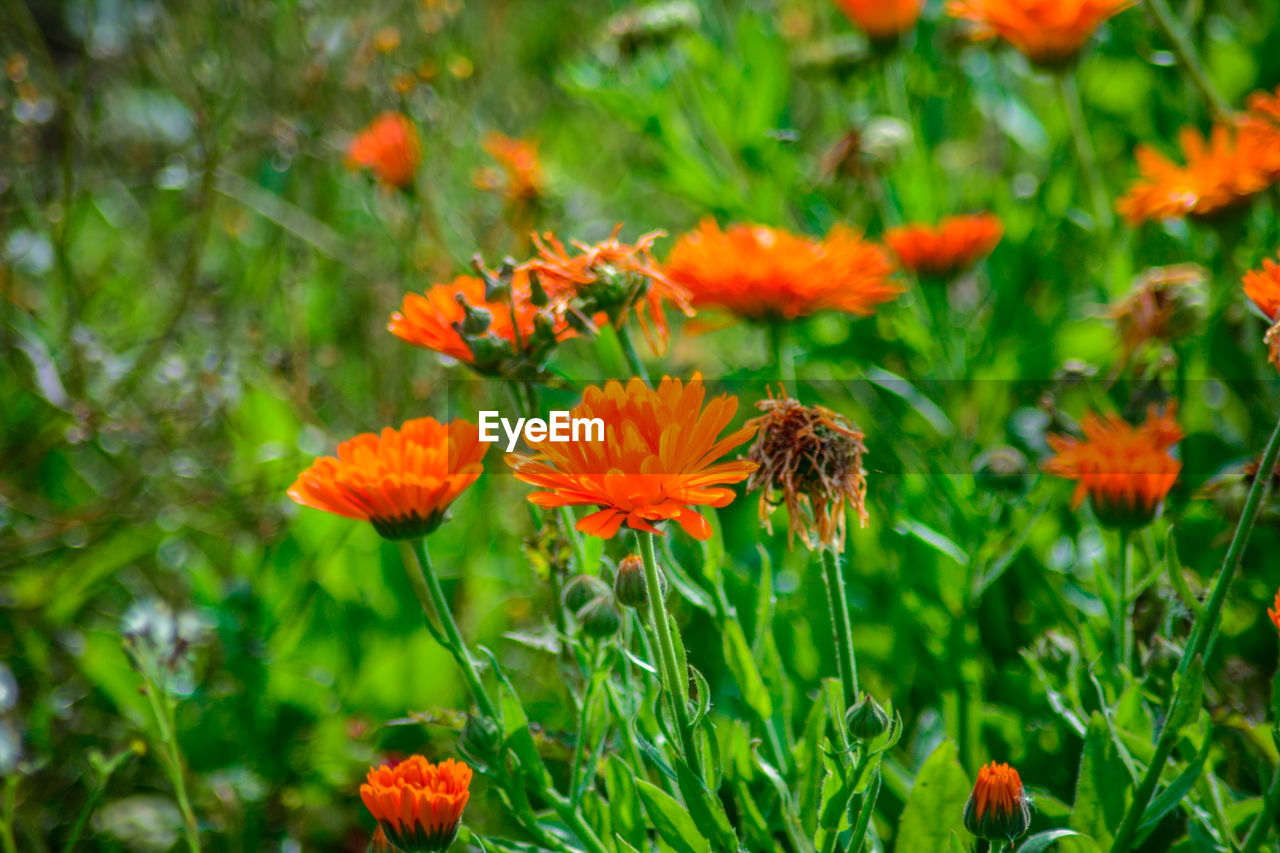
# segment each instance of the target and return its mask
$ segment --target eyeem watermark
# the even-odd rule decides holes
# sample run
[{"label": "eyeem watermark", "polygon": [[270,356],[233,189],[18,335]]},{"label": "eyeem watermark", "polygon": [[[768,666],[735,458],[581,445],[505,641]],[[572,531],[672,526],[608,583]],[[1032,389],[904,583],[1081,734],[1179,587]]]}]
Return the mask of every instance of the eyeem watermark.
[{"label": "eyeem watermark", "polygon": [[501,441],[499,427],[507,440],[506,452],[513,452],[521,437],[529,444],[546,441],[557,442],[603,442],[605,438],[605,424],[602,418],[575,418],[566,410],[552,410],[547,419],[537,418],[518,418],[513,422],[494,410],[479,411],[479,441],[492,443]]}]

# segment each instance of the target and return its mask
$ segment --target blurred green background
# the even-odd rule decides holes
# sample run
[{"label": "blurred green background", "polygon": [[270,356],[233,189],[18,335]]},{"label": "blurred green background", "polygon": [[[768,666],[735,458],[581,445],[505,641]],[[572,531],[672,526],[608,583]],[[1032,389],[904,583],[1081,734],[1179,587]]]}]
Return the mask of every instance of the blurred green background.
[{"label": "blurred green background", "polygon": [[[1087,367],[1107,377],[1120,351],[1104,309],[1148,266],[1193,261],[1206,265],[1217,321],[1175,349],[1186,467],[1168,508],[1184,562],[1205,579],[1216,570],[1231,520],[1229,476],[1210,499],[1202,488],[1258,451],[1275,418],[1276,375],[1259,355],[1262,326],[1238,299],[1238,273],[1280,249],[1277,198],[1268,196],[1228,229],[1174,225],[1092,230],[1062,104],[1051,81],[999,44],[968,46],[934,0],[892,78],[834,6],[819,0],[632,5],[610,2],[192,2],[6,0],[0,13],[0,353],[0,768],[14,803],[19,850],[61,850],[87,803],[98,805],[81,839],[85,849],[170,849],[179,819],[155,755],[130,753],[146,726],[138,679],[121,648],[121,631],[164,606],[188,615],[178,728],[209,850],[364,850],[370,826],[355,791],[366,767],[389,752],[451,753],[465,693],[449,659],[426,635],[395,551],[365,526],[293,506],[284,493],[298,470],[348,436],[426,414],[442,416],[490,393],[433,354],[408,347],[384,330],[403,293],[465,271],[468,258],[528,251],[499,197],[475,187],[475,170],[494,165],[480,144],[490,130],[536,140],[550,180],[535,223],[566,238],[601,239],[620,221],[628,238],[659,227],[676,236],[707,215],[819,234],[841,221],[879,235],[888,224],[977,209],[998,213],[1007,235],[983,271],[952,292],[955,324],[930,332],[911,293],[867,320],[823,315],[795,326],[803,398],[849,414],[868,435],[871,526],[849,537],[856,641],[868,685],[902,711],[908,728],[880,802],[886,817],[899,811],[913,771],[944,734],[954,733],[962,671],[985,682],[980,735],[963,761],[1012,760],[1049,818],[1072,796],[1081,739],[1020,651],[1038,646],[1045,667],[1067,666],[1077,625],[1100,612],[1091,577],[1112,541],[1068,505],[1069,487],[1034,474],[1026,492],[1003,498],[979,490],[968,472],[984,449],[1008,442],[1036,461],[1052,419],[1038,403],[1047,392],[1073,417],[1094,406],[1140,415],[1164,372],[1157,366],[1110,386],[1070,381]],[[570,726],[560,685],[545,677],[546,655],[520,641],[547,623],[548,593],[521,556],[527,490],[507,477],[495,452],[488,475],[464,496],[430,544],[465,632],[503,657],[533,717],[556,739]],[[1113,199],[1135,175],[1131,152],[1140,140],[1170,151],[1178,127],[1208,118],[1138,8],[1105,25],[1078,71],[1091,130]],[[1237,791],[1258,791],[1254,754],[1275,754],[1262,729],[1277,661],[1274,631],[1261,615],[1277,584],[1275,516],[1256,534],[1227,614],[1210,701],[1228,734],[1214,771]],[[731,592],[749,624],[766,543],[788,676],[803,688],[834,672],[818,564],[758,529],[753,495],[724,511]],[[1183,3],[1214,79],[1233,103],[1280,81],[1280,1]],[[743,417],[777,377],[762,330],[702,317],[676,330],[653,374],[701,371],[741,397]],[[383,109],[403,109],[421,128],[426,153],[418,189],[438,228],[423,232],[408,204],[343,167],[346,140]],[[676,605],[692,660],[711,678],[721,712],[740,710],[702,612]],[[608,338],[572,341],[556,355],[555,372],[579,382],[624,372]],[[478,784],[467,822],[500,833],[501,804]],[[836,168],[838,144],[853,130],[890,142]],[[992,573],[972,619],[964,619],[966,578]],[[907,94],[907,127],[885,122],[898,92]],[[128,753],[103,788],[100,758]],[[421,711],[428,725],[387,725]]]}]

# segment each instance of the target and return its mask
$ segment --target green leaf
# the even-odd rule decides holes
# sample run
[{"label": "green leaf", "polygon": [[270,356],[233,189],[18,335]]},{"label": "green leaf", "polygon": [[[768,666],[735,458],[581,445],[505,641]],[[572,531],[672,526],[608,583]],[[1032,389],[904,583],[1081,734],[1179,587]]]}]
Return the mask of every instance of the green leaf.
[{"label": "green leaf", "polygon": [[945,740],[934,751],[921,768],[910,791],[899,822],[896,849],[907,851],[927,851],[944,849],[953,830],[963,833],[963,808],[971,792],[969,779],[957,760],[957,747],[953,741]]},{"label": "green leaf", "polygon": [[678,853],[710,853],[711,848],[708,842],[699,832],[688,811],[669,795],[645,780],[637,779],[635,784],[646,811],[659,835]]},{"label": "green leaf", "polygon": [[1077,832],[1070,829],[1054,829],[1041,832],[1027,838],[1018,849],[1017,853],[1042,853],[1050,848],[1055,841],[1067,837],[1078,836],[1084,838]]},{"label": "green leaf", "polygon": [[950,835],[948,847],[948,853],[972,853],[972,847],[962,840],[958,833],[953,830]]},{"label": "green leaf", "polygon": [[744,700],[762,721],[767,721],[773,714],[772,702],[756,664],[742,628],[736,619],[729,619],[722,623],[722,633],[723,649],[727,665],[743,696]]},{"label": "green leaf", "polygon": [[1107,724],[1099,712],[1094,712],[1089,721],[1077,782],[1076,793],[1069,822],[1070,828],[1090,837],[1103,849],[1110,849],[1114,838],[1114,831],[1122,820],[1132,795],[1128,770],[1118,755]]},{"label": "green leaf", "polygon": [[615,834],[634,845],[643,846],[646,834],[641,807],[635,784],[635,771],[616,755],[610,755],[604,767],[605,784],[612,823]]},{"label": "green leaf", "polygon": [[1136,840],[1139,842],[1155,829],[1164,816],[1182,803],[1183,799],[1202,774],[1213,742],[1212,738],[1206,736],[1202,747],[1195,759],[1179,774],[1172,784],[1151,801],[1143,815],[1143,820],[1139,827]]},{"label": "green leaf", "polygon": [[677,774],[677,782],[691,818],[718,850],[734,853],[738,848],[737,838],[725,812],[722,802],[710,793],[700,779],[694,774],[685,761],[677,757],[674,761],[674,767]]}]

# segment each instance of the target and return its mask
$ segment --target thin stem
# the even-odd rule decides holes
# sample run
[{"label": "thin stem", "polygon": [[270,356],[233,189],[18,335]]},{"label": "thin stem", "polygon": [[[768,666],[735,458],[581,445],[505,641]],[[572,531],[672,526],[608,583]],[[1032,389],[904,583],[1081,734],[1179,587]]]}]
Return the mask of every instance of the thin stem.
[{"label": "thin stem", "polygon": [[673,707],[680,736],[685,759],[697,777],[702,777],[701,766],[688,707],[688,673],[677,672],[677,658],[662,591],[654,549],[653,534],[639,531],[638,536],[645,573],[647,595],[650,611],[650,617],[658,642],[660,670],[664,689],[667,693]]},{"label": "thin stem", "polygon": [[176,728],[171,699],[163,688],[162,677],[154,674],[149,666],[144,664],[139,667],[145,681],[144,691],[164,748],[159,753],[168,772],[183,823],[184,840],[191,853],[199,853],[200,849],[198,821],[190,802],[185,783],[184,761],[176,739]]},{"label": "thin stem", "polygon": [[1255,853],[1266,839],[1275,820],[1275,816],[1280,813],[1280,765],[1273,773],[1270,785],[1264,796],[1262,808],[1252,825],[1241,847],[1241,853]]},{"label": "thin stem", "polygon": [[775,364],[779,372],[778,378],[787,394],[793,396],[797,394],[797,377],[793,351],[789,345],[788,325],[780,320],[773,320],[767,325],[771,350]]},{"label": "thin stem", "polygon": [[851,627],[842,572],[839,565],[839,556],[834,546],[825,546],[820,549],[824,570],[824,576],[836,649],[839,672],[846,710],[858,702],[859,691],[855,656],[851,633]]},{"label": "thin stem", "polygon": [[443,643],[460,667],[474,699],[482,714],[497,721],[499,716],[486,690],[457,626],[429,559],[425,539],[420,537],[409,540],[399,540],[399,547],[402,560],[415,594],[422,606],[429,625],[432,611],[443,629],[447,643]]},{"label": "thin stem", "polygon": [[[1277,423],[1264,452],[1259,468],[1260,475],[1255,478],[1247,497],[1243,511],[1204,612],[1197,620],[1178,668],[1178,676],[1184,676],[1192,661],[1203,656],[1217,628],[1227,595],[1272,479],[1264,473],[1273,471],[1280,454],[1280,423]],[[1112,845],[1112,853],[1127,853],[1131,848],[1138,827],[1157,786],[1165,764],[1173,750],[1178,734],[1173,726],[1166,725],[1160,732],[1153,755]],[[1169,711],[1176,698],[1176,691],[1169,699]]]},{"label": "thin stem", "polygon": [[2,814],[0,812],[0,845],[5,853],[17,853],[16,841],[13,833],[14,817],[16,809],[16,799],[19,777],[16,773],[5,779],[5,783]]},{"label": "thin stem", "polygon": [[641,379],[646,385],[650,384],[647,371],[641,360],[635,347],[628,328],[623,324],[615,327],[615,331],[628,365],[633,375]]},{"label": "thin stem", "polygon": [[1130,531],[1122,528],[1118,534],[1119,544],[1116,570],[1116,600],[1113,615],[1113,625],[1117,659],[1127,669],[1132,670],[1132,630],[1131,610],[1129,598],[1131,586]]},{"label": "thin stem", "polygon": [[570,801],[553,789],[547,789],[542,792],[549,802],[556,813],[573,831],[591,853],[610,853],[609,849],[604,846],[590,826]]},{"label": "thin stem", "polygon": [[1079,93],[1074,70],[1069,70],[1057,75],[1057,81],[1061,97],[1068,116],[1074,145],[1079,163],[1089,188],[1096,223],[1103,231],[1110,231],[1114,225],[1114,218],[1098,164],[1096,153],[1089,131]]},{"label": "thin stem", "polygon": [[1189,75],[1214,114],[1221,119],[1230,115],[1232,111],[1229,104],[1210,80],[1193,44],[1165,0],[1149,0],[1146,4],[1157,26],[1168,40],[1175,56]]}]

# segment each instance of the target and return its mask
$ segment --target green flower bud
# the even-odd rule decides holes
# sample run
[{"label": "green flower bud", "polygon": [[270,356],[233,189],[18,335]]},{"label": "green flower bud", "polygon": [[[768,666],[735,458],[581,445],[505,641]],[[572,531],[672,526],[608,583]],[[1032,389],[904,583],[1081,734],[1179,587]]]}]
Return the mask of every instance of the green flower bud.
[{"label": "green flower bud", "polygon": [[621,625],[621,617],[611,595],[606,594],[593,599],[576,612],[576,617],[587,635],[599,639],[607,638],[618,632]]},{"label": "green flower bud", "polygon": [[562,602],[566,608],[575,613],[584,607],[588,603],[599,596],[607,596],[610,592],[608,585],[598,577],[586,575],[578,575],[571,579],[564,589],[562,595]]},{"label": "green flower bud", "polygon": [[[614,595],[619,604],[638,609],[648,607],[648,590],[643,561],[638,555],[628,555],[619,565],[614,585]],[[660,591],[665,600],[668,588],[668,583],[664,574],[659,568],[658,573]]]},{"label": "green flower bud", "polygon": [[889,729],[891,722],[887,713],[870,694],[863,694],[859,701],[847,711],[845,719],[846,729],[852,738],[863,741],[872,741],[879,737]]},{"label": "green flower bud", "polygon": [[1028,484],[1029,465],[1025,456],[1015,448],[1001,445],[990,449],[977,458],[974,463],[974,472],[977,485],[983,490],[991,493],[1016,495],[1024,492]]}]

